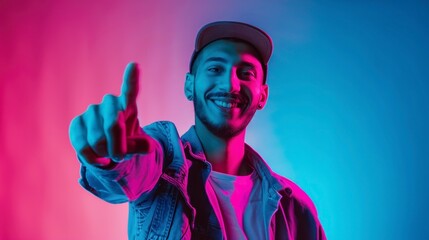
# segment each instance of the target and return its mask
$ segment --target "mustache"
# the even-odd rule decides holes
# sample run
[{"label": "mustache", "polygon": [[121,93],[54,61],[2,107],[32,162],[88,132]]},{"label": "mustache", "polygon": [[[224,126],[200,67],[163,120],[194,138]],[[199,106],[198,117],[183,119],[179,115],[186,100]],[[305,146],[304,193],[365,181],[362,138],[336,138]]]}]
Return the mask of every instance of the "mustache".
[{"label": "mustache", "polygon": [[247,98],[244,96],[236,93],[220,92],[215,92],[213,93],[209,93],[207,96],[207,98],[217,98],[228,99],[239,102],[243,103],[247,102]]}]

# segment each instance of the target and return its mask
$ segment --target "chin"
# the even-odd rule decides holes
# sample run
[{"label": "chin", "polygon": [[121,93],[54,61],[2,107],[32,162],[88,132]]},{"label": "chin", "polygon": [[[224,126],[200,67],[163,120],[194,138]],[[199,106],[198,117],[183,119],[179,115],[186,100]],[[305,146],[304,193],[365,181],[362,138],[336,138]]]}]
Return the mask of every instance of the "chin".
[{"label": "chin", "polygon": [[236,128],[238,127],[233,127],[229,125],[221,125],[219,126],[206,126],[209,130],[211,132],[215,135],[221,138],[226,139],[234,137],[240,134],[245,128],[246,127]]},{"label": "chin", "polygon": [[238,124],[229,122],[217,123],[212,122],[205,118],[201,119],[200,117],[200,120],[209,131],[216,136],[221,138],[226,139],[234,137],[240,134],[246,129],[247,125],[248,124],[242,123]]}]

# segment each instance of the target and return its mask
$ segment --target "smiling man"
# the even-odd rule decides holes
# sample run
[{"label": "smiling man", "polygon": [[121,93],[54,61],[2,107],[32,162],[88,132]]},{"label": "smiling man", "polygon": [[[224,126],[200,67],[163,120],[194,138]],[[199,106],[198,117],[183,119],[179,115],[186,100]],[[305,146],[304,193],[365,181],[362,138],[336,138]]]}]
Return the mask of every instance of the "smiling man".
[{"label": "smiling man", "polygon": [[81,163],[81,185],[96,196],[111,203],[129,202],[129,239],[136,239],[326,239],[314,206],[307,195],[296,185],[289,180],[274,173],[257,153],[245,143],[246,128],[256,112],[264,107],[268,98],[267,64],[272,52],[272,42],[267,34],[254,26],[237,22],[215,22],[204,26],[198,33],[184,87],[187,99],[194,102],[195,124],[183,136],[179,136],[173,122],[156,122],[143,128],[138,125],[136,100],[139,86],[137,65],[133,62],[126,67],[120,96],[106,95],[100,104],[88,106],[87,111],[73,119],[70,128],[70,139]]}]

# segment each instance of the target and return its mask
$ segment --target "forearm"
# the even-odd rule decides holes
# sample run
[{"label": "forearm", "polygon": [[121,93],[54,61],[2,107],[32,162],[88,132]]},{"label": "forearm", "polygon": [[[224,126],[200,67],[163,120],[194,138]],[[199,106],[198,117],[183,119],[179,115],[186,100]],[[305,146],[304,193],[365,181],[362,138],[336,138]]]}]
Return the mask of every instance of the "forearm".
[{"label": "forearm", "polygon": [[159,143],[155,143],[154,151],[146,154],[135,154],[129,159],[116,164],[110,168],[104,168],[95,166],[81,161],[81,175],[80,184],[86,189],[98,197],[108,202],[115,203],[120,203],[137,199],[141,194],[150,190],[153,188],[161,175],[163,162],[163,152]]}]

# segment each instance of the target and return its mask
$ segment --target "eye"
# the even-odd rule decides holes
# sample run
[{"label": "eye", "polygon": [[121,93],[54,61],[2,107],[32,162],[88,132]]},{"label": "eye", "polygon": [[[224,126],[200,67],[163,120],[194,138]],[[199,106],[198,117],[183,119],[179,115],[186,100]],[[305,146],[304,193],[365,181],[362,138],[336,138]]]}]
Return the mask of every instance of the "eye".
[{"label": "eye", "polygon": [[238,72],[238,76],[242,79],[247,80],[251,80],[256,78],[256,74],[254,70],[250,68],[242,68],[244,69],[239,69]]},{"label": "eye", "polygon": [[224,69],[220,66],[211,66],[207,68],[207,71],[212,74],[218,74],[222,72],[223,70]]}]

